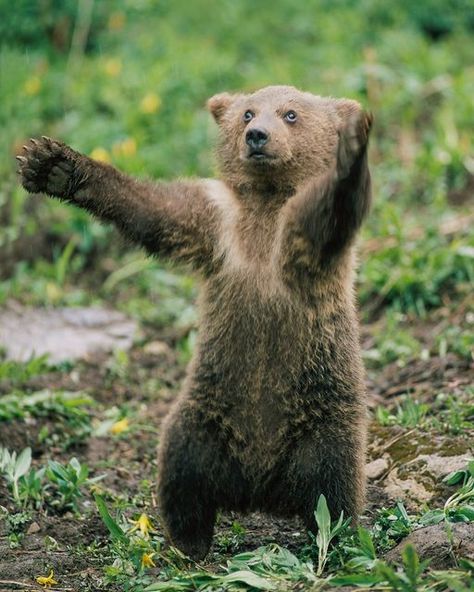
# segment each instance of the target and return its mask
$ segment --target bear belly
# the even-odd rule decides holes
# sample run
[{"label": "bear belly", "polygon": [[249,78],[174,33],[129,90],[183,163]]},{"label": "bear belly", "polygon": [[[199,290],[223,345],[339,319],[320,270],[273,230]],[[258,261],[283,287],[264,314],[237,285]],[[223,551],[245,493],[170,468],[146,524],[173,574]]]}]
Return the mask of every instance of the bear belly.
[{"label": "bear belly", "polygon": [[213,311],[202,320],[196,356],[191,365],[187,383],[187,396],[197,401],[204,421],[212,421],[219,436],[225,440],[231,454],[241,462],[248,476],[254,478],[256,473],[262,474],[275,464],[288,446],[289,434],[293,432],[293,419],[299,416],[298,390],[301,386],[301,379],[308,366],[312,366],[311,345],[314,341],[314,327],[306,315],[296,312],[286,303],[271,301],[264,302],[261,298],[252,299],[248,293],[242,299],[241,306],[233,306],[232,317],[225,314],[226,308],[218,299],[214,301]]}]

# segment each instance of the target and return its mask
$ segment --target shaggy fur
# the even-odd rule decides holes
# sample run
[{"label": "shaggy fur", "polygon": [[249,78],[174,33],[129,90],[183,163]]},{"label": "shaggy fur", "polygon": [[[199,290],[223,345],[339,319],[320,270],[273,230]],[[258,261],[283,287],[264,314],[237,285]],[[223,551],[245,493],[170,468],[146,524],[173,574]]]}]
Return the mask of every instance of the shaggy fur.
[{"label": "shaggy fur", "polygon": [[[31,140],[19,158],[22,183],[29,192],[44,192],[87,209],[104,221],[114,222],[124,234],[149,251],[192,264],[203,276],[199,338],[180,397],[163,425],[159,454],[159,492],[162,520],[172,543],[193,558],[202,558],[210,547],[217,510],[261,510],[283,516],[300,515],[309,529],[315,530],[313,511],[319,495],[324,492],[334,519],[342,511],[356,519],[363,506],[366,409],[363,373],[353,295],[353,244],[356,233],[368,210],[371,192],[366,149],[372,118],[354,101],[322,98],[287,87],[268,87],[250,95],[219,94],[207,102],[221,132],[217,153],[222,180],[191,180],[157,184],[133,180],[112,167],[95,161],[52,139]],[[259,153],[252,153],[247,134],[251,130],[263,130],[267,139]]]}]

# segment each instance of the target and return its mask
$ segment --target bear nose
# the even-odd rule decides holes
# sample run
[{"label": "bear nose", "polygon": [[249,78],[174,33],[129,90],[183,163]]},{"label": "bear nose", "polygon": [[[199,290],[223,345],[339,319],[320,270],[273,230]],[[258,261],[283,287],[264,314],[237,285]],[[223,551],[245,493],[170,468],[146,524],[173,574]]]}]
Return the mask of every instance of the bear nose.
[{"label": "bear nose", "polygon": [[252,128],[247,131],[246,136],[246,142],[249,147],[255,150],[257,150],[264,146],[269,140],[269,135],[264,129],[258,128]]}]

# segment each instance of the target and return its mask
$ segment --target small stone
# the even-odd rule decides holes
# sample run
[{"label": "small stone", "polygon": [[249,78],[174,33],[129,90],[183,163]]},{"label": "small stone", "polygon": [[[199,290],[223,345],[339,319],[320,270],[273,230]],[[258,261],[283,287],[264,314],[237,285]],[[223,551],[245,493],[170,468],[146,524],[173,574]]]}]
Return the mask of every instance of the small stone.
[{"label": "small stone", "polygon": [[34,534],[40,531],[40,527],[38,523],[36,522],[32,522],[27,531],[28,536],[29,535]]},{"label": "small stone", "polygon": [[366,465],[366,475],[369,480],[375,480],[379,478],[388,470],[389,466],[387,459],[383,458],[378,458],[371,462]]},{"label": "small stone", "polygon": [[159,356],[166,356],[173,352],[172,351],[168,344],[162,341],[153,341],[146,344],[143,349],[144,353]]}]

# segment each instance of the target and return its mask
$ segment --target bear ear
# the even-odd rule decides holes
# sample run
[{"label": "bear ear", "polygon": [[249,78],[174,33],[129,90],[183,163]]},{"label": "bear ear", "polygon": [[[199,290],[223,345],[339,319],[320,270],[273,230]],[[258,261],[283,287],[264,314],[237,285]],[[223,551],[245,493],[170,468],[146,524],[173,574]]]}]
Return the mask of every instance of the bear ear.
[{"label": "bear ear", "polygon": [[234,96],[226,92],[225,92],[214,95],[214,96],[207,100],[207,106],[210,112],[213,116],[215,120],[218,124],[221,122],[222,118],[229,107],[234,100]]},{"label": "bear ear", "polygon": [[335,104],[337,113],[341,118],[343,120],[347,120],[353,115],[363,110],[361,104],[354,100],[348,99],[337,99]]}]

